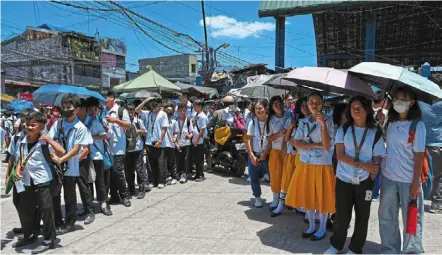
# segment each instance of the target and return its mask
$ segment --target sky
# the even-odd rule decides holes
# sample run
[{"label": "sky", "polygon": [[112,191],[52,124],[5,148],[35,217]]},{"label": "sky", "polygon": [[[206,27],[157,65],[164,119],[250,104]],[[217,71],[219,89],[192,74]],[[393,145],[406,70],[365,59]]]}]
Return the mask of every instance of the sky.
[{"label": "sky", "polygon": [[[126,69],[133,71],[138,71],[138,59],[177,54],[150,39],[137,28],[130,29],[121,25],[121,20],[130,21],[120,13],[101,12],[101,16],[93,12],[42,1],[28,2],[20,1],[10,2],[1,0],[1,40],[3,41],[25,31],[26,26],[37,26],[43,24],[48,24],[66,29],[70,29],[93,36],[98,31],[100,36],[121,39],[126,43],[127,48]],[[225,43],[231,44],[228,48],[219,50],[252,63],[267,63],[269,68],[274,68],[275,38],[275,18],[258,18],[259,1],[209,1],[205,0],[205,7],[208,37],[208,42],[210,46],[215,48]],[[204,35],[200,1],[126,1],[118,3],[138,13],[180,33],[187,34],[199,41],[204,41]],[[313,22],[311,14],[286,18],[286,36],[285,67],[316,66],[316,47]],[[82,4],[82,2],[70,2],[74,4]]]}]

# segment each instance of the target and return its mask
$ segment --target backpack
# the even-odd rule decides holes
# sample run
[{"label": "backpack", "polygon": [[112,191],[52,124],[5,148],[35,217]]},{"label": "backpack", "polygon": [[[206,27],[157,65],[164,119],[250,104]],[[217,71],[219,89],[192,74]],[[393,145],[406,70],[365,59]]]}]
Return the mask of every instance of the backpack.
[{"label": "backpack", "polygon": [[53,178],[51,182],[51,190],[52,196],[55,196],[60,194],[63,180],[64,173],[65,171],[61,164],[55,162],[50,155],[50,151],[48,145],[49,144],[44,144],[42,145],[41,146],[42,152],[45,159],[51,169],[52,176]]},{"label": "backpack", "polygon": [[234,125],[239,129],[244,130],[245,125],[245,121],[241,113],[236,113],[232,112],[232,113],[234,120]]},{"label": "backpack", "polygon": [[[112,168],[113,164],[113,157],[107,140],[103,140],[102,142],[103,142],[104,151],[101,151],[95,143],[92,143],[92,147],[93,145],[97,150],[102,155],[103,159],[104,168],[102,169],[106,170]],[[89,123],[85,126],[90,130],[91,127],[93,122],[93,119],[91,119]],[[105,126],[101,118],[97,118],[100,122],[101,125],[103,125],[103,128],[106,130]]]},{"label": "backpack", "polygon": [[[433,178],[432,159],[430,154],[427,149],[425,149],[424,154],[424,160],[421,173],[422,188],[423,190],[424,199],[429,199],[432,187],[433,182]],[[418,120],[412,120],[410,125],[409,132],[408,143],[413,144],[415,137],[416,130],[417,128]]]},{"label": "backpack", "polygon": [[[126,133],[126,150],[130,152],[130,151],[134,151],[136,149],[137,137],[138,136],[137,133],[136,127],[133,125],[132,124],[130,128],[126,130],[125,135]],[[123,119],[123,115],[125,108],[120,106],[118,109],[118,117],[121,121]]]}]

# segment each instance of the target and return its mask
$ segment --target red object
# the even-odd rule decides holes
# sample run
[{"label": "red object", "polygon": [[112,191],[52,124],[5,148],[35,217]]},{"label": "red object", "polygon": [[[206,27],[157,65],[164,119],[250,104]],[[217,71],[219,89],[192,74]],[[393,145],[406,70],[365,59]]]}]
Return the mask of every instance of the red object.
[{"label": "red object", "polygon": [[19,93],[19,99],[23,100],[32,101],[32,93]]},{"label": "red object", "polygon": [[417,200],[411,200],[408,205],[407,224],[406,230],[408,234],[413,235],[415,235],[417,231],[417,217],[418,215]]}]

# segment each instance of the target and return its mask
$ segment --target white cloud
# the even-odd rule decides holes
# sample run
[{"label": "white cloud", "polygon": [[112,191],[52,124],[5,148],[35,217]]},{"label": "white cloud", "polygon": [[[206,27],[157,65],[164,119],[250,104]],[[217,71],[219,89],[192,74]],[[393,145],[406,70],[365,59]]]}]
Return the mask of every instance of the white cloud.
[{"label": "white cloud", "polygon": [[[218,16],[206,17],[206,25],[211,28],[211,33],[213,37],[228,37],[240,39],[243,39],[250,36],[259,37],[263,32],[268,31],[275,31],[275,24],[270,22],[245,22],[237,21],[236,19],[221,15]],[[200,25],[203,26],[203,21],[201,18]]]}]

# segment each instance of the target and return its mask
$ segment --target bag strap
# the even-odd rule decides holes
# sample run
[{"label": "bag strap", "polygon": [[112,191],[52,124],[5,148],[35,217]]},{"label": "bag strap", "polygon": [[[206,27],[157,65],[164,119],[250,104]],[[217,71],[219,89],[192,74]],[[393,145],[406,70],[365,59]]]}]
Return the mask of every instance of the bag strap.
[{"label": "bag strap", "polygon": [[121,121],[123,118],[123,116],[125,108],[120,106],[118,109],[118,117]]},{"label": "bag strap", "polygon": [[409,143],[413,143],[415,133],[417,128],[418,120],[412,120],[410,125],[409,132]]},{"label": "bag strap", "polygon": [[[32,155],[36,150],[38,148],[39,142],[37,142],[33,147],[29,153],[28,151],[28,154],[25,159],[21,162],[21,166],[23,167],[27,164],[28,160],[32,157]],[[24,152],[24,144],[21,144],[20,155],[20,160],[23,156]]]}]

